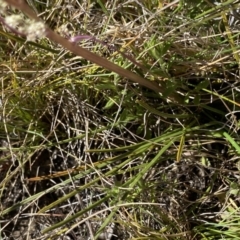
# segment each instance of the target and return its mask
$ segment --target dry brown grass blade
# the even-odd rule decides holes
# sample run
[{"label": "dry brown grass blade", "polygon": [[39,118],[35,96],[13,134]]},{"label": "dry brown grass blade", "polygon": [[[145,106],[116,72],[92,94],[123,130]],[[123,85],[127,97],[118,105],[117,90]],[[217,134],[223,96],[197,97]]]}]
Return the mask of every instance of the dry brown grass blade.
[{"label": "dry brown grass blade", "polygon": [[[83,57],[83,58],[92,62],[104,68],[114,72],[125,78],[129,79],[134,82],[146,87],[158,93],[164,93],[164,88],[158,85],[157,83],[149,81],[136,74],[117,65],[100,56],[85,49],[73,43],[62,37],[50,29],[51,28],[46,27],[46,36],[51,40],[72,52],[77,55]],[[30,7],[29,7],[24,0],[6,0],[7,3],[21,11],[31,18],[37,21],[42,21]],[[175,102],[180,103],[182,102],[182,98],[178,94],[174,93],[168,98]]]}]

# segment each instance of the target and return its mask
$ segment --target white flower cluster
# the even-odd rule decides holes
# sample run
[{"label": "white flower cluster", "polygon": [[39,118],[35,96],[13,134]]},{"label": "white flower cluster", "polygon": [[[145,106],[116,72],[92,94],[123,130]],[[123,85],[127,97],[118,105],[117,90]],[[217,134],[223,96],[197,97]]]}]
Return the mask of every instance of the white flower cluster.
[{"label": "white flower cluster", "polygon": [[[17,14],[13,14],[11,15],[7,15],[4,20],[5,24],[9,27],[13,29],[17,32],[21,34],[26,36],[28,41],[34,41],[39,38],[45,37],[46,33],[46,28],[43,22],[38,22],[34,20],[29,19],[25,19],[23,15]],[[5,15],[6,12],[7,4],[5,1],[1,0],[0,1],[0,13]]]},{"label": "white flower cluster", "polygon": [[40,38],[45,37],[46,33],[46,29],[44,23],[40,22],[33,22],[33,23],[29,25],[28,30],[27,39],[32,41],[36,39],[36,38]]},{"label": "white flower cluster", "polygon": [[0,1],[0,13],[5,13],[7,7],[7,3],[5,1],[1,0]]}]

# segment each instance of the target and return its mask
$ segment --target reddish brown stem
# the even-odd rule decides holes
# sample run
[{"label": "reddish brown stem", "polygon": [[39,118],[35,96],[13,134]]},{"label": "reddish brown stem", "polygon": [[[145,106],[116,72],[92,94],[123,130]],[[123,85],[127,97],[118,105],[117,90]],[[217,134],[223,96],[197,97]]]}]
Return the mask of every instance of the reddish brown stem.
[{"label": "reddish brown stem", "polygon": [[[115,64],[102,57],[98,56],[98,55],[87,50],[73,43],[62,37],[56,33],[46,26],[46,36],[54,42],[59,44],[70,51],[79,56],[83,57],[83,58],[92,62],[104,68],[114,72],[125,78],[129,79],[134,82],[153,90],[158,93],[164,93],[164,88],[160,86],[155,82],[149,81],[140,76],[139,76],[134,73]],[[31,18],[37,21],[41,21],[32,9],[22,0],[6,0],[7,3],[21,11],[27,15]],[[174,93],[168,98],[176,102],[182,102],[182,98],[178,94]]]}]

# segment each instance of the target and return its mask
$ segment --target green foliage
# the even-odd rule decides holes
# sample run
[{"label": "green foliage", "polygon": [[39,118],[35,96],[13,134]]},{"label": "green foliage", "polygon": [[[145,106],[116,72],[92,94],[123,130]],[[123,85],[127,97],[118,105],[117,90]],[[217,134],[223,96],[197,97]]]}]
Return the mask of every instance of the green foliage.
[{"label": "green foliage", "polygon": [[[231,25],[228,21],[233,10],[240,7],[237,1],[229,0],[216,5],[210,1],[109,1],[105,0],[68,3],[61,1],[29,1],[51,29],[68,38],[83,32],[108,43],[102,45],[93,41],[83,41],[78,44],[120,66],[129,73],[135,73],[135,78],[143,79],[156,89],[135,83],[112,72],[77,56],[46,38],[32,42],[27,42],[4,27],[0,29],[1,42],[0,47],[0,81],[1,85],[0,98],[0,197],[1,239],[6,239],[22,225],[16,220],[25,217],[29,221],[24,237],[58,239],[64,235],[101,240],[111,230],[120,239],[239,239],[239,155],[240,151],[239,128],[239,35],[235,22]],[[34,229],[41,229],[33,233],[30,221],[35,223]],[[112,44],[130,57],[116,51]]]}]

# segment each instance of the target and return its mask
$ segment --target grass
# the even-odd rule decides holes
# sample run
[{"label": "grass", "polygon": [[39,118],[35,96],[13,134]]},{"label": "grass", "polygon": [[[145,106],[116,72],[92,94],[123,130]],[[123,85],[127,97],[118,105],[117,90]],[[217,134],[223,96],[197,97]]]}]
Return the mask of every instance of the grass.
[{"label": "grass", "polygon": [[[238,1],[231,0],[215,5],[207,0],[191,1],[178,0],[174,1],[77,1],[68,4],[64,1],[30,1],[38,15],[49,27],[49,34],[44,38],[31,42],[11,31],[2,23],[0,30],[1,85],[0,106],[0,135],[1,139],[0,154],[0,239],[75,239],[225,239],[239,239],[239,120],[239,35],[237,19],[230,21],[239,5]],[[9,0],[31,18],[36,18],[36,14]],[[67,40],[78,36],[81,40],[77,43],[71,43]]]}]

